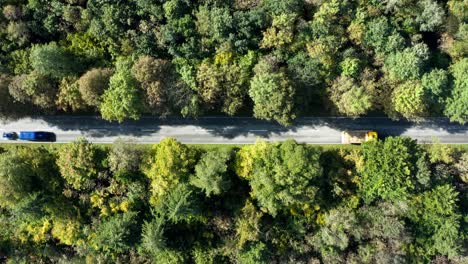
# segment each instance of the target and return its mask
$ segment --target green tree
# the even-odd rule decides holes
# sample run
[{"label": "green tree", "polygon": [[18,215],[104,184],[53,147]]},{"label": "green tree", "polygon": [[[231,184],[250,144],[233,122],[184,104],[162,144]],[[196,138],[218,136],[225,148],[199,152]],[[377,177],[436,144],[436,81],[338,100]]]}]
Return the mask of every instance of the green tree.
[{"label": "green tree", "polygon": [[[168,20],[168,23],[161,27],[161,36],[160,41],[170,54],[176,57],[181,57],[191,59],[198,57],[200,52],[200,48],[199,37],[196,30],[195,20],[189,15],[187,14],[182,17]],[[164,4],[164,7],[168,6],[169,3],[174,1],[171,1]]]},{"label": "green tree", "polygon": [[212,195],[219,195],[226,191],[230,186],[230,182],[227,176],[228,167],[228,163],[231,159],[232,153],[225,151],[210,151],[204,154],[203,154],[195,167],[195,175],[190,178],[190,183],[194,186],[203,190],[208,198]]},{"label": "green tree", "polygon": [[150,201],[155,204],[170,190],[179,184],[188,180],[189,176],[192,172],[195,165],[195,155],[194,151],[176,140],[172,138],[166,138],[153,147],[153,152],[144,171],[146,175],[151,181],[151,190],[152,194]]},{"label": "green tree", "polygon": [[29,161],[27,155],[25,155],[25,149],[21,149],[17,151],[11,151],[0,154],[0,206],[7,208],[12,208],[16,206],[20,206],[22,201],[26,201],[33,195],[34,185],[34,170]]},{"label": "green tree", "polygon": [[288,76],[290,76],[294,87],[296,87],[295,100],[296,107],[300,113],[308,114],[312,111],[316,111],[322,104],[322,99],[325,93],[325,86],[323,83],[323,68],[318,60],[310,57],[304,52],[298,52],[295,56],[289,59],[287,63]]},{"label": "green tree", "polygon": [[379,203],[377,206],[366,206],[362,207],[357,210],[357,216],[359,223],[354,232],[355,239],[358,244],[356,259],[358,262],[369,263],[399,261],[404,262],[407,258],[406,245],[411,242],[411,237],[406,226],[403,217],[407,212],[407,205],[403,203]]},{"label": "green tree", "polygon": [[459,177],[462,182],[467,183],[468,183],[468,152],[464,152],[459,159],[455,166],[459,174]]},{"label": "green tree", "polygon": [[431,0],[425,0],[421,1],[418,1],[418,6],[421,11],[417,13],[415,21],[419,24],[419,30],[424,31],[432,32],[437,30],[444,22],[445,18],[445,14],[444,9],[437,1]]},{"label": "green tree", "polygon": [[30,58],[30,49],[20,49],[13,51],[9,54],[8,65],[9,70],[16,75],[26,74],[31,72],[33,70],[31,66]]},{"label": "green tree", "polygon": [[371,19],[366,23],[364,32],[363,33],[363,42],[366,47],[371,47],[375,52],[378,58],[381,59],[383,54],[387,54],[401,50],[404,46],[405,40],[390,23],[389,18],[385,16],[380,16],[377,18]]},{"label": "green tree", "polygon": [[55,106],[55,98],[58,91],[55,81],[49,77],[41,74],[35,71],[34,71],[29,74],[24,74],[14,77],[12,81],[9,85],[9,91],[12,97],[17,101],[23,103],[31,103],[42,108],[49,109]]},{"label": "green tree", "polygon": [[425,91],[423,87],[420,82],[416,81],[408,81],[403,83],[396,87],[392,94],[392,101],[394,109],[397,112],[407,119],[417,119],[423,117],[427,115],[428,108],[427,104]]},{"label": "green tree", "polygon": [[57,171],[54,165],[54,156],[45,149],[41,147],[34,149],[23,147],[17,148],[12,148],[7,151],[0,154],[0,206],[13,209],[22,207],[39,193],[57,195],[56,191],[60,189],[60,180],[56,178]]},{"label": "green tree", "polygon": [[100,61],[103,61],[107,53],[103,43],[101,43],[88,32],[84,33],[81,32],[72,34],[71,33],[67,34],[65,43],[66,43],[65,49],[72,54],[79,57],[84,59],[83,63],[84,62],[89,63],[93,63],[93,65],[96,60],[96,64],[104,64]]},{"label": "green tree", "polygon": [[457,207],[456,203],[458,194],[451,185],[441,185],[421,194],[414,196],[410,204],[410,210],[408,216],[412,224],[411,226],[415,237],[415,240],[410,248],[411,253],[420,258],[427,260],[432,256],[440,254],[449,256],[450,257],[457,256],[462,244],[460,242],[461,237],[459,232],[460,228],[460,215],[457,211]]},{"label": "green tree", "polygon": [[89,2],[86,9],[86,12],[89,25],[88,30],[89,34],[100,43],[105,46],[111,55],[115,58],[121,56],[127,56],[131,52],[133,43],[127,38],[131,36],[129,31],[137,27],[137,22],[136,9],[133,2]]},{"label": "green tree", "polygon": [[80,110],[85,109],[86,105],[84,101],[81,96],[76,78],[72,77],[66,77],[62,79],[59,88],[59,92],[56,103],[59,108],[64,111],[68,111],[70,110],[74,112]]},{"label": "green tree", "polygon": [[121,254],[131,249],[135,244],[137,242],[138,236],[134,235],[138,232],[139,227],[136,218],[137,214],[133,212],[128,212],[130,213],[118,214],[102,221],[97,225],[91,234],[89,243],[94,248],[105,253],[112,254]]},{"label": "green tree", "polygon": [[445,113],[450,119],[452,121],[456,121],[463,124],[467,122],[468,118],[468,81],[466,77],[468,74],[468,59],[464,58],[451,66],[451,71],[454,78],[454,84],[451,95],[447,102]]},{"label": "green tree", "polygon": [[234,24],[232,16],[228,8],[224,7],[220,7],[214,6],[210,8],[210,7],[206,5],[201,5],[195,14],[196,18],[196,26],[198,33],[202,36],[201,41],[201,45],[203,48],[203,50],[210,51],[215,47],[221,44],[230,40],[230,34],[232,33]]},{"label": "green tree", "polygon": [[415,171],[414,165],[417,152],[416,142],[408,138],[394,137],[388,137],[385,141],[375,140],[367,142],[362,145],[362,152],[363,166],[359,170],[360,175],[359,186],[359,192],[364,200],[368,204],[379,199],[392,201],[405,200],[414,188],[414,184],[412,176]]},{"label": "green tree", "polygon": [[229,52],[216,54],[214,60],[208,59],[204,60],[198,68],[197,73],[198,90],[203,101],[213,106],[221,106],[222,111],[230,115],[234,115],[244,106],[244,102],[248,91],[248,83],[250,79],[252,65],[254,61],[254,54],[251,52],[242,57],[236,56]]},{"label": "green tree", "polygon": [[131,73],[130,68],[130,61],[121,60],[117,62],[116,71],[110,78],[109,83],[109,88],[104,93],[102,97],[102,102],[100,106],[100,111],[103,118],[107,120],[115,120],[122,123],[124,120],[129,118],[134,119],[138,119],[141,114],[142,106],[140,90],[138,83]]},{"label": "green tree", "polygon": [[263,142],[258,143],[254,146],[258,146],[261,152],[254,160],[254,165],[249,179],[252,190],[251,194],[258,202],[262,210],[275,217],[279,212],[289,210],[306,210],[315,201],[316,197],[317,188],[315,184],[321,175],[322,169],[319,163],[319,151],[297,143],[291,140],[280,143],[270,144]]},{"label": "green tree", "polygon": [[6,29],[7,37],[10,41],[16,43],[20,46],[25,46],[30,43],[32,36],[30,28],[29,29],[28,24],[22,21],[10,21]]},{"label": "green tree", "polygon": [[292,120],[296,117],[294,113],[294,95],[295,91],[283,69],[275,69],[274,62],[268,61],[268,58],[264,58],[255,66],[254,70],[255,74],[250,83],[249,94],[254,103],[254,107],[253,109],[255,117],[268,120],[274,120],[281,124],[286,126],[291,124]]},{"label": "green tree", "polygon": [[267,246],[263,243],[261,242],[257,242],[255,243],[251,243],[244,248],[240,253],[238,258],[241,263],[250,264],[260,264],[265,263],[265,264],[270,262],[269,258],[269,254]]},{"label": "green tree", "polygon": [[178,223],[184,221],[188,223],[192,222],[197,219],[200,215],[200,210],[198,206],[199,202],[194,195],[191,186],[185,183],[180,183],[175,186],[166,192],[163,197],[161,197],[155,207],[155,212],[164,217],[173,223]]},{"label": "green tree", "polygon": [[145,93],[145,100],[149,109],[153,112],[156,113],[166,114],[171,112],[171,102],[169,102],[171,91],[179,88],[176,84],[176,73],[174,72],[174,68],[171,62],[167,60],[159,59],[149,56],[141,56],[135,63],[132,68],[132,72],[133,74],[140,84]]},{"label": "green tree", "polygon": [[386,58],[384,66],[384,70],[387,74],[388,78],[393,81],[399,81],[416,80],[420,78],[422,74],[423,68],[425,64],[429,54],[428,47],[423,44],[417,44],[411,48],[407,48],[402,51],[396,52],[389,55]]},{"label": "green tree", "polygon": [[274,0],[266,0],[262,2],[262,6],[267,10],[267,12],[273,15],[278,15],[284,13],[288,14],[289,13],[299,13],[303,10],[303,6],[304,4],[302,1],[298,0],[287,0],[280,2],[278,2]]},{"label": "green tree", "polygon": [[318,232],[311,237],[308,238],[308,243],[318,250],[325,259],[330,258],[330,255],[334,256],[338,256],[345,251],[353,241],[353,236],[357,235],[358,220],[354,212],[347,208],[336,208],[326,213],[323,217],[323,222]]},{"label": "green tree", "polygon": [[353,79],[343,76],[339,76],[333,83],[331,87],[329,87],[330,99],[334,104],[338,111],[339,112],[348,116],[358,116],[364,114],[371,109],[372,105],[372,99],[369,93],[362,87],[355,83]]},{"label": "green tree", "polygon": [[142,161],[143,155],[143,150],[138,147],[135,142],[127,140],[119,139],[113,143],[111,148],[108,154],[108,160],[110,169],[114,174],[118,175],[128,173],[135,173],[139,171],[140,165]]},{"label": "green tree", "polygon": [[143,223],[142,232],[142,238],[141,242],[143,251],[148,254],[155,256],[161,251],[163,251],[166,249],[167,245],[166,239],[164,235],[165,225],[165,221],[164,217],[155,217],[151,221]]},{"label": "green tree", "polygon": [[454,156],[455,152],[453,148],[450,146],[441,144],[439,140],[433,140],[432,144],[428,145],[427,151],[429,155],[429,159],[431,163],[435,163],[442,162],[448,164],[450,164],[454,162]]},{"label": "green tree", "polygon": [[86,190],[92,188],[100,168],[99,159],[99,155],[97,147],[83,138],[61,147],[58,152],[57,164],[60,170],[61,175],[69,185],[78,190]]},{"label": "green tree", "polygon": [[295,33],[294,30],[294,25],[296,18],[296,14],[283,14],[285,13],[279,15],[273,16],[272,25],[267,29],[263,33],[263,38],[261,43],[261,47],[268,48],[283,48],[287,45],[291,44]]},{"label": "green tree", "polygon": [[356,77],[360,70],[361,63],[359,59],[357,58],[345,58],[340,64],[341,73],[343,76],[352,77]]},{"label": "green tree", "polygon": [[33,69],[39,73],[45,75],[49,75],[54,77],[59,78],[65,77],[69,75],[76,75],[81,69],[81,64],[76,62],[77,59],[72,57],[68,52],[54,42],[43,45],[36,45],[32,47],[30,55],[30,59]]},{"label": "green tree", "polygon": [[262,217],[264,213],[258,210],[253,203],[249,200],[247,200],[239,215],[236,220],[236,234],[238,238],[238,243],[239,247],[243,247],[245,243],[250,241],[254,242],[259,240],[260,236],[260,222]]},{"label": "green tree", "polygon": [[448,75],[446,71],[441,69],[436,69],[423,75],[421,82],[426,94],[426,98],[432,111],[437,112],[441,112],[444,106],[446,98],[448,94],[449,86],[449,79]]}]

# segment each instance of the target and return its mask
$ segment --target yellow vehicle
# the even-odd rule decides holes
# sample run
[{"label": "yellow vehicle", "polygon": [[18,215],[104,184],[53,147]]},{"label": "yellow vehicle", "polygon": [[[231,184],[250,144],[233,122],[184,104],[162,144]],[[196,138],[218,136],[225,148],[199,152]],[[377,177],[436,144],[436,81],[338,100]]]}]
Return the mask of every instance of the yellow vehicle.
[{"label": "yellow vehicle", "polygon": [[378,134],[376,131],[362,130],[353,130],[351,131],[343,131],[341,135],[341,140],[342,144],[360,144],[364,142],[378,138]]}]

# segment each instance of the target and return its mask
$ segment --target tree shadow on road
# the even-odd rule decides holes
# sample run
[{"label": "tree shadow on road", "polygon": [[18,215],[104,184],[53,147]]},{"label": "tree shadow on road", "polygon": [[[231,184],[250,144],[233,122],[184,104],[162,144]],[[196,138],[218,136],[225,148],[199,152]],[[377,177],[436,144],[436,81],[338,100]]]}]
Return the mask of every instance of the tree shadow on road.
[{"label": "tree shadow on road", "polygon": [[198,130],[197,135],[209,135],[228,140],[240,137],[258,137],[268,139],[272,137],[287,136],[287,132],[293,133],[305,128],[310,129],[319,129],[325,127],[340,131],[349,130],[376,130],[381,137],[402,135],[411,128],[424,129],[433,129],[439,131],[444,131],[450,134],[461,133],[467,133],[468,126],[451,123],[445,118],[432,118],[417,123],[404,120],[395,121],[388,118],[373,117],[367,118],[347,118],[335,117],[313,118],[315,117],[297,119],[293,126],[285,127],[274,122],[245,117],[204,117],[196,119],[173,117],[162,118],[145,116],[137,120],[128,120],[121,123],[105,121],[95,116],[39,116],[22,119],[24,123],[29,120],[45,123],[53,129],[57,128],[63,131],[77,131],[85,137],[99,138],[112,137],[152,137],[163,128],[170,128],[173,134],[183,135],[184,129],[193,134],[192,129]]}]

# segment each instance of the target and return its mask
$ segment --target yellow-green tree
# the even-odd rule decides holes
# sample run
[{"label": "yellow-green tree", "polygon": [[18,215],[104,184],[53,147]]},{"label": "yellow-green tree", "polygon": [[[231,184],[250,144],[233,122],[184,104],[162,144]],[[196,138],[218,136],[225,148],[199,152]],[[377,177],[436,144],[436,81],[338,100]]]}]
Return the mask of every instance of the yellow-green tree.
[{"label": "yellow-green tree", "polygon": [[173,138],[166,138],[153,147],[151,156],[148,158],[146,166],[144,170],[145,174],[150,180],[151,192],[152,192],[150,200],[153,204],[157,203],[161,197],[180,183],[188,181],[189,175],[193,173],[196,160],[194,151],[188,147],[182,144]]}]

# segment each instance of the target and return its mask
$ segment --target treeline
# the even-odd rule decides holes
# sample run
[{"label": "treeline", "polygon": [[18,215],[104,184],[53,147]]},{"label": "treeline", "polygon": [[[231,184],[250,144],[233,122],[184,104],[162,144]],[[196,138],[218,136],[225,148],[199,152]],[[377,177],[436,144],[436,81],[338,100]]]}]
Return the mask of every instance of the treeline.
[{"label": "treeline", "polygon": [[468,16],[465,0],[352,1],[348,0],[196,0],[121,0],[0,0],[0,111],[5,117],[20,113],[89,113],[98,112],[107,120],[137,119],[141,114],[196,116],[206,114],[249,115],[289,125],[299,116],[325,114],[356,116],[382,112],[393,118],[419,119],[423,117],[447,115],[451,120],[463,123],[468,120],[468,45]]},{"label": "treeline", "polygon": [[108,147],[94,145],[84,140],[57,147],[35,147],[11,146],[0,153],[0,261],[11,263],[174,263],[256,263],[463,263],[467,261],[468,207],[468,151],[437,144],[425,148],[409,138],[395,138],[365,143],[361,148],[324,148],[299,144],[292,140],[274,143],[260,142],[238,148],[225,147],[205,148],[184,145],[169,137],[150,148],[120,140]]}]

